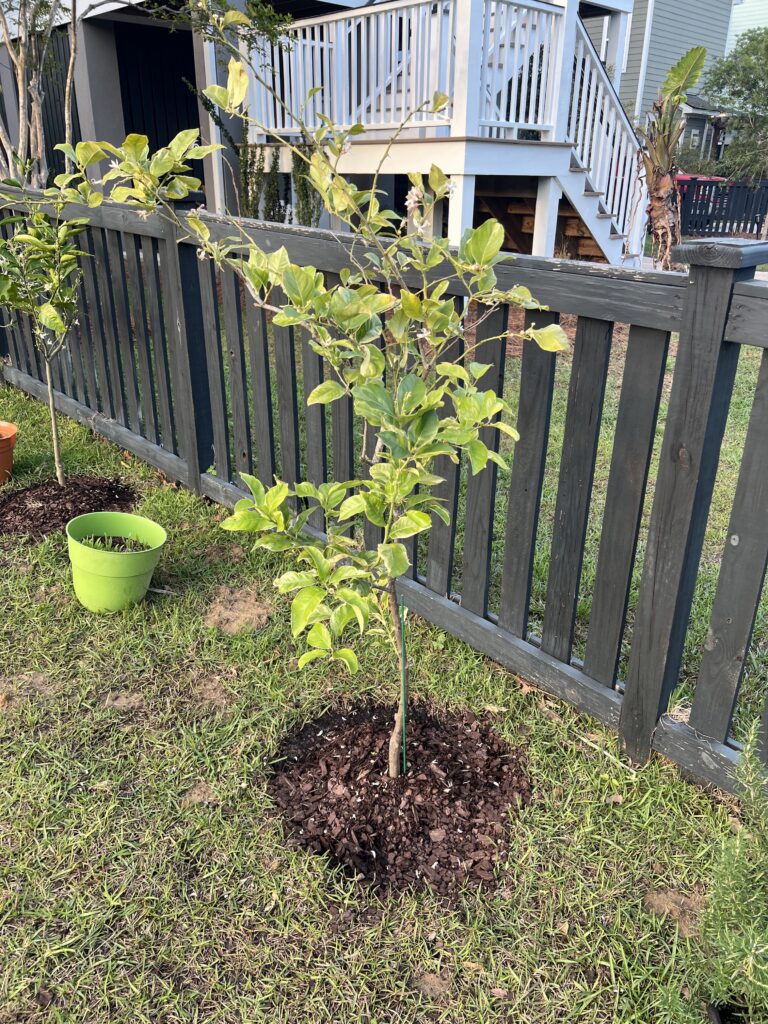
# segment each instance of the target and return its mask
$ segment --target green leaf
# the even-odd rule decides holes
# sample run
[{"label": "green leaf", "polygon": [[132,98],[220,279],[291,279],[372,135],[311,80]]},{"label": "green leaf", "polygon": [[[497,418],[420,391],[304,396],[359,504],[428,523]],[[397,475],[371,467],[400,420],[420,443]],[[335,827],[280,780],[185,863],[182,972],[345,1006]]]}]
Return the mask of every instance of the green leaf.
[{"label": "green leaf", "polygon": [[412,319],[420,319],[422,315],[422,306],[421,301],[418,296],[404,289],[403,289],[400,296],[400,300],[403,311]]},{"label": "green leaf", "polygon": [[294,637],[298,636],[304,629],[313,613],[320,604],[325,596],[324,591],[315,586],[300,590],[293,600],[291,607],[291,630]]},{"label": "green leaf", "polygon": [[228,69],[227,92],[228,106],[231,108],[236,108],[240,106],[245,98],[248,87],[248,77],[242,63],[233,57],[229,62]]},{"label": "green leaf", "polygon": [[369,607],[367,601],[356,591],[347,587],[339,589],[336,594],[337,598],[351,606],[358,621],[359,627],[361,634],[367,626],[369,615]]},{"label": "green leaf", "polygon": [[378,553],[384,563],[387,573],[390,578],[396,578],[406,573],[410,567],[410,563],[405,546],[399,543],[378,544]]},{"label": "green leaf", "polygon": [[310,572],[303,572],[289,571],[274,580],[274,585],[279,593],[286,593],[316,584],[316,576]]},{"label": "green leaf", "polygon": [[484,364],[476,362],[471,362],[469,366],[469,371],[472,377],[475,381],[479,380],[485,373],[492,368],[491,364]]},{"label": "green leaf", "polygon": [[489,451],[486,445],[478,439],[470,442],[466,447],[466,451],[469,456],[473,475],[476,475],[485,468],[488,460]]},{"label": "green leaf", "polygon": [[372,381],[357,385],[353,389],[355,412],[375,426],[381,426],[395,418],[395,412],[392,397],[382,384],[376,381]]},{"label": "green leaf", "polygon": [[59,313],[51,303],[46,303],[37,308],[37,317],[44,326],[51,331],[58,337],[63,335],[67,329]]},{"label": "green leaf", "polygon": [[225,14],[222,21],[222,27],[227,28],[233,25],[238,25],[247,26],[251,25],[251,19],[242,11],[229,9]]},{"label": "green leaf", "polygon": [[415,510],[411,510],[403,515],[394,523],[389,535],[392,540],[409,537],[424,531],[429,528],[431,524],[431,520],[429,515]]},{"label": "green leaf", "polygon": [[562,328],[557,324],[550,324],[543,328],[538,329],[534,327],[529,330],[530,335],[541,349],[551,352],[566,351],[570,348],[567,336]]},{"label": "green leaf", "polygon": [[228,94],[227,89],[218,85],[212,85],[204,89],[203,93],[212,103],[221,108],[226,109],[228,105]]},{"label": "green leaf", "polygon": [[127,158],[140,163],[148,156],[149,141],[146,135],[134,133],[130,133],[125,139],[122,146],[122,151]]},{"label": "green leaf", "polygon": [[158,179],[170,172],[175,165],[177,160],[173,153],[167,148],[162,148],[155,153],[151,160],[149,168],[149,173]]},{"label": "green leaf", "polygon": [[319,649],[313,649],[302,654],[298,660],[298,668],[302,669],[313,661],[324,658],[328,656],[328,651]]},{"label": "green leaf", "polygon": [[343,386],[338,382],[334,380],[327,380],[322,383],[313,389],[307,399],[307,405],[320,404],[327,404],[332,402],[343,396],[346,392]]},{"label": "green leaf", "polygon": [[703,71],[707,55],[706,47],[699,46],[691,49],[671,68],[661,88],[661,93],[663,97],[677,98],[681,101],[685,99],[686,92],[695,86]]},{"label": "green leaf", "polygon": [[447,183],[447,179],[445,174],[437,165],[433,164],[430,169],[428,180],[430,187],[434,192],[438,192],[446,187]]},{"label": "green leaf", "polygon": [[254,509],[247,511],[238,511],[226,519],[220,524],[220,528],[226,531],[235,532],[261,532],[271,528],[275,525],[262,514]]},{"label": "green leaf", "polygon": [[312,627],[307,636],[307,642],[311,647],[321,649],[327,651],[331,650],[332,644],[330,632],[327,626],[321,622],[317,622]]},{"label": "green leaf", "polygon": [[339,636],[350,622],[356,617],[355,609],[349,603],[344,603],[337,606],[332,612],[329,623],[331,631],[334,636]]},{"label": "green leaf", "polygon": [[346,498],[340,506],[338,517],[340,521],[344,521],[365,511],[366,504],[364,495],[359,493]]},{"label": "green leaf", "polygon": [[240,478],[250,490],[256,504],[263,504],[265,496],[265,490],[264,486],[258,478],[251,474],[241,472],[238,474]]},{"label": "green leaf", "polygon": [[466,259],[472,263],[486,265],[491,262],[501,249],[504,241],[504,229],[498,221],[491,218],[469,234],[463,247]]},{"label": "green leaf", "polygon": [[255,541],[254,547],[263,549],[272,552],[283,552],[291,549],[295,546],[295,542],[289,538],[278,534],[268,534],[261,537]]},{"label": "green leaf", "polygon": [[333,660],[340,661],[344,663],[350,674],[354,674],[358,671],[359,665],[358,659],[354,651],[348,648],[341,648],[334,653]]},{"label": "green leaf", "polygon": [[199,133],[199,129],[188,129],[180,132],[168,143],[167,147],[174,155],[179,162],[189,149],[197,140]]},{"label": "green leaf", "polygon": [[77,144],[75,148],[75,160],[79,167],[86,167],[104,158],[105,154],[102,148],[97,142],[85,141]]}]

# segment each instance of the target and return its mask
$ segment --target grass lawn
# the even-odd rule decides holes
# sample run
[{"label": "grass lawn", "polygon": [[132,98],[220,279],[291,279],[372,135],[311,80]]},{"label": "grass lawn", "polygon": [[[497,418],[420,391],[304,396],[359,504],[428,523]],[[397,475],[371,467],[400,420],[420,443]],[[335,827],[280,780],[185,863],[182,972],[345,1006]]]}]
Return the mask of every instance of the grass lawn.
[{"label": "grass lawn", "polygon": [[[515,822],[511,852],[495,893],[468,892],[450,908],[428,895],[375,896],[329,868],[320,858],[288,849],[266,794],[265,772],[283,734],[335,703],[370,696],[393,698],[394,658],[373,639],[367,641],[361,675],[352,679],[331,668],[297,672],[285,601],[270,589],[280,561],[242,548],[242,538],[215,530],[223,510],[164,483],[153,471],[63,419],[64,456],[70,472],[118,473],[141,491],[139,510],[167,527],[171,537],[148,603],[115,617],[89,616],[73,599],[63,536],[32,545],[4,539],[0,548],[0,951],[0,1022],[54,1021],[63,1024],[214,1024],[359,1024],[612,1022],[650,1024],[683,1020],[668,1001],[689,982],[690,948],[673,923],[647,912],[643,902],[650,890],[700,894],[733,808],[682,780],[674,767],[658,759],[635,773],[621,759],[614,736],[433,628],[417,622],[412,631],[415,696],[439,707],[488,708],[503,735],[526,748],[536,798]],[[0,387],[2,416],[20,423],[16,480],[20,485],[51,474],[45,409],[16,392]],[[275,610],[262,632],[231,637],[205,625],[205,616],[219,586],[253,587]],[[697,1005],[690,1006],[690,1021],[705,1019]]]}]

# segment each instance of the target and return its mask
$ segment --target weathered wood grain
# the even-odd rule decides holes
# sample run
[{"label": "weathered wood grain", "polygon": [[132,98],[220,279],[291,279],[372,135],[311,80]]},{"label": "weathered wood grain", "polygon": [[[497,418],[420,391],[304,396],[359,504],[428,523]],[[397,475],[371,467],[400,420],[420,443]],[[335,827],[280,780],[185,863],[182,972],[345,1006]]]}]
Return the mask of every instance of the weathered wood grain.
[{"label": "weathered wood grain", "polygon": [[579,318],[577,329],[570,383],[551,548],[541,649],[567,664],[571,653],[590,502],[605,391],[613,325],[607,321]]}]

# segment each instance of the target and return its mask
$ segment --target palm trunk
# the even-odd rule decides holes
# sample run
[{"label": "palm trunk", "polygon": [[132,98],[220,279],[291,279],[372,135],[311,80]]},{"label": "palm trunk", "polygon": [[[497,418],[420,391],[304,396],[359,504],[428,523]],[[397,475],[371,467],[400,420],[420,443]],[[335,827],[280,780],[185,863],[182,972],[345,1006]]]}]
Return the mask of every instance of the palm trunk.
[{"label": "palm trunk", "polygon": [[401,686],[398,707],[389,741],[388,756],[388,769],[389,777],[393,779],[398,778],[402,772],[402,734],[403,724],[407,712],[408,694],[408,669],[407,660],[404,661],[402,628],[395,590],[395,585],[393,580],[389,587],[388,600],[397,648],[398,664],[400,669],[401,679],[405,676],[405,687]]},{"label": "palm trunk", "polygon": [[48,402],[51,425],[51,432],[56,476],[58,483],[61,487],[65,487],[65,479],[60,450],[60,443],[57,419],[55,405],[51,363],[49,359],[44,357],[46,375]]}]

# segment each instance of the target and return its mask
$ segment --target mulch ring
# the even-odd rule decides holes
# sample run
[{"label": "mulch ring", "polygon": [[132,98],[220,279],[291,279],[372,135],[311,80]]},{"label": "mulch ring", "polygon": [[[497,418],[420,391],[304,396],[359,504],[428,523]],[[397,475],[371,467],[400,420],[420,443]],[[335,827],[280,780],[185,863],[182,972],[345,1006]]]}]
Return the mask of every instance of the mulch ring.
[{"label": "mulch ring", "polygon": [[55,532],[64,530],[69,520],[83,513],[97,511],[130,511],[136,499],[135,492],[119,480],[85,476],[67,477],[63,489],[54,479],[0,496],[0,535],[22,535],[38,539]]},{"label": "mulch ring", "polygon": [[332,863],[382,889],[429,888],[441,895],[455,894],[463,885],[495,885],[495,867],[507,858],[511,811],[531,802],[531,788],[522,751],[510,748],[490,725],[469,712],[436,715],[419,706],[411,709],[408,742],[409,773],[393,781],[387,776],[387,753],[393,713],[387,708],[368,706],[349,713],[330,712],[287,738],[267,787],[284,816],[290,837],[301,847],[329,855]]}]

